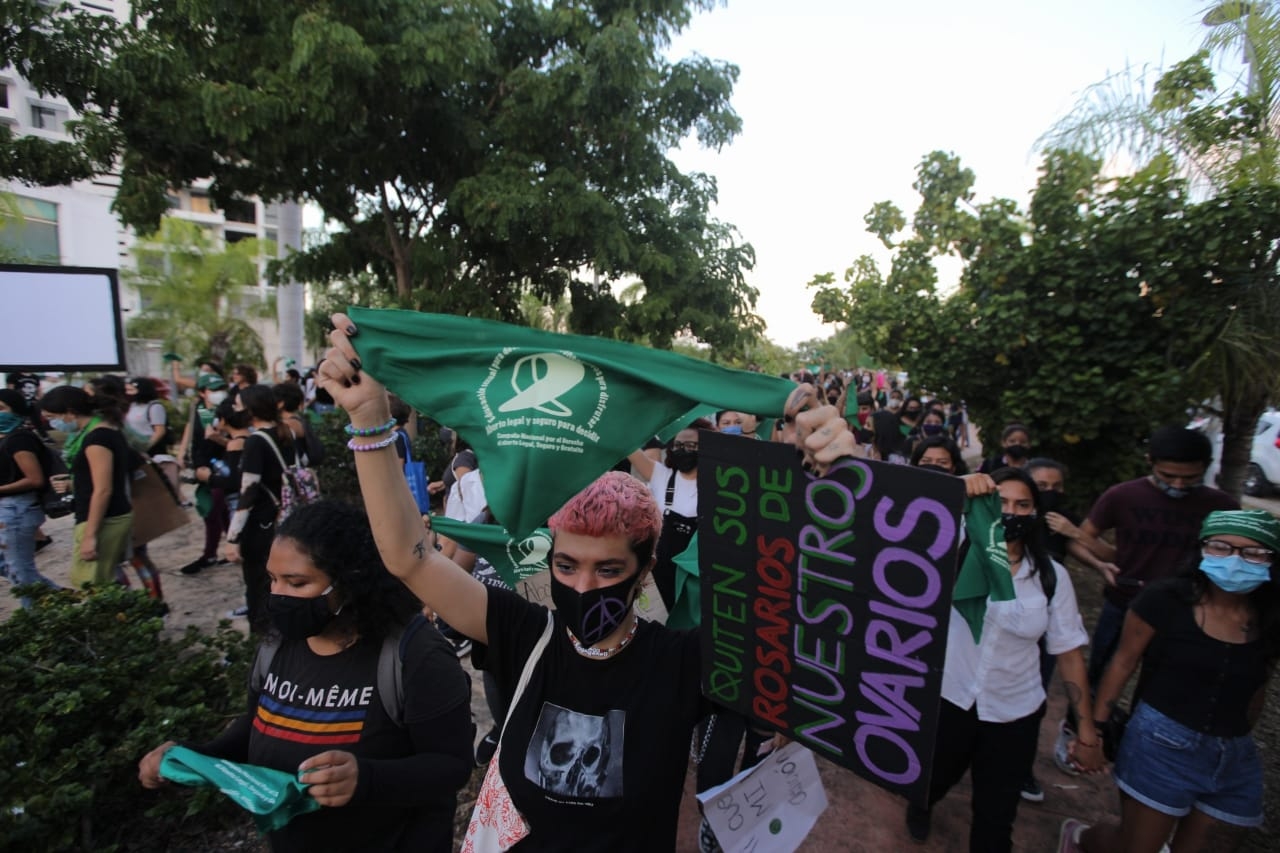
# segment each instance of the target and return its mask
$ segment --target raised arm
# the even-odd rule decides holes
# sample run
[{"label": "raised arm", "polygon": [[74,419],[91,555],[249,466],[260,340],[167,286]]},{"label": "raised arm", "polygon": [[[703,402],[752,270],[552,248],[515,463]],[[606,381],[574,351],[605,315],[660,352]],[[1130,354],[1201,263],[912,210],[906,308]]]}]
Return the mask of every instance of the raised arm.
[{"label": "raised arm", "polygon": [[[421,515],[412,496],[393,445],[377,450],[355,452],[356,469],[374,537],[385,566],[455,629],[477,641],[487,642],[487,588],[435,549],[433,535],[424,528]],[[376,428],[391,419],[386,388],[364,372],[352,342],[357,330],[345,313],[332,315],[334,330],[330,335],[331,346],[317,372],[317,381],[350,416],[353,427],[360,429]],[[357,443],[375,443],[375,439],[356,439]]]}]

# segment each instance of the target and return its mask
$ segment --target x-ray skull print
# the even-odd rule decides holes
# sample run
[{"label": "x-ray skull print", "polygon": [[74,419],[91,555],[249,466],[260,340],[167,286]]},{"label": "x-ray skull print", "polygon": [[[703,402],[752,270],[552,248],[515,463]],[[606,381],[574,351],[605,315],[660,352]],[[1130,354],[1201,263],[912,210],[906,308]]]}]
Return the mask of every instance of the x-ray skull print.
[{"label": "x-ray skull print", "polygon": [[623,791],[623,735],[625,728],[625,712],[620,710],[609,711],[603,716],[583,714],[551,703],[544,703],[525,761],[526,777],[549,793],[580,798],[608,798],[621,796]]}]

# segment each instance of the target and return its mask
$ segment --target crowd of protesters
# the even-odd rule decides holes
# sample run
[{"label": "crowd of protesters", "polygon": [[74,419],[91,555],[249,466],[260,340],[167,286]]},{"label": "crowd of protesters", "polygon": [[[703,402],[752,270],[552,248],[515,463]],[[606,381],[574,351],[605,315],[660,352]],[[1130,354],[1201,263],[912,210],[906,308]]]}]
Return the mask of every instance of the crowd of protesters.
[{"label": "crowd of protesters", "polygon": [[[938,734],[928,801],[906,808],[904,834],[919,843],[931,837],[931,809],[967,771],[972,776],[970,851],[1010,851],[1019,803],[1046,798],[1031,769],[1056,667],[1069,701],[1052,753],[1062,773],[1098,773],[1113,761],[1121,821],[1111,825],[1063,824],[1061,852],[1203,850],[1213,826],[1255,827],[1262,823],[1262,770],[1250,730],[1260,714],[1266,681],[1280,653],[1280,591],[1271,568],[1280,543],[1280,523],[1203,482],[1212,451],[1204,435],[1177,425],[1155,430],[1147,445],[1148,474],[1105,491],[1082,520],[1063,507],[1069,471],[1058,461],[1037,455],[1031,429],[1009,422],[973,474],[964,459],[973,439],[964,402],[929,399],[882,370],[796,371],[784,418],[721,410],[635,452],[552,515],[551,612],[505,586],[473,552],[432,532],[423,501],[457,522],[491,523],[480,460],[461,435],[442,429],[448,455],[443,477],[415,495],[405,481],[410,410],[360,369],[354,327],[336,315],[333,345],[319,369],[302,374],[290,365],[267,386],[252,365],[201,361],[190,377],[174,364],[171,385],[187,425],[179,435],[169,428],[164,385],[146,377],[96,377],[81,387],[42,388],[25,375],[12,375],[0,400],[0,568],[13,583],[52,583],[36,569],[46,491],[69,494],[75,517],[72,584],[127,582],[132,567],[150,595],[161,598],[160,571],[135,536],[130,483],[148,465],[178,494],[183,470],[205,532],[202,554],[176,571],[189,576],[229,562],[242,566],[248,627],[261,641],[245,714],[198,751],[303,774],[321,808],[270,834],[273,850],[452,849],[452,808],[474,762],[499,779],[524,819],[506,842],[518,850],[671,850],[691,742],[701,791],[756,761],[776,735],[700,694],[699,635],[640,619],[633,604],[650,572],[665,606],[677,604],[675,560],[696,533],[699,440],[704,431],[794,443],[820,473],[833,457],[851,455],[962,478],[969,497],[997,496],[1013,597],[988,601],[979,634],[953,614],[947,639]],[[319,462],[306,414],[344,409],[365,510],[321,500],[284,517],[286,493],[297,469]],[[404,695],[342,714],[298,704],[279,685],[334,684],[342,695],[382,693],[387,666],[403,670]],[[495,723],[475,748],[468,686],[458,658],[474,648]],[[1067,556],[1097,574],[1106,601],[1090,632],[1078,608]],[[577,749],[567,776],[536,755],[558,738]],[[141,760],[142,784],[159,787],[167,742]],[[1127,714],[1119,698],[1139,665],[1142,677]],[[705,821],[697,841],[704,852],[719,848]],[[49,450],[50,431],[63,439],[60,452]],[[608,609],[608,624],[586,617]]]}]

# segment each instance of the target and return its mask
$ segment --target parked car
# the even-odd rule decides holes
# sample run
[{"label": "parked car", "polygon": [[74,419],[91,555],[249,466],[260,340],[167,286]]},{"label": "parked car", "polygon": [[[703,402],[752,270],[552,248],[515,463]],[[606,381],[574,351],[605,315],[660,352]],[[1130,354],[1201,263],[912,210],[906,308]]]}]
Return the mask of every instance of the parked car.
[{"label": "parked car", "polygon": [[1280,488],[1280,412],[1268,411],[1260,417],[1252,445],[1251,458],[1244,483],[1244,492],[1251,496],[1265,496]]}]

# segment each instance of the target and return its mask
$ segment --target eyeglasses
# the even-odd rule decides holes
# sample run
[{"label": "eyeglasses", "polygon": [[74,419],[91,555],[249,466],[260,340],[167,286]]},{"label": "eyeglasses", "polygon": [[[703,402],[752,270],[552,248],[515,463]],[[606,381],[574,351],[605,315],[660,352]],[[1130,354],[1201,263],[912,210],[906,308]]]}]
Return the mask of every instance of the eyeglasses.
[{"label": "eyeglasses", "polygon": [[698,441],[687,442],[685,441],[673,441],[671,445],[671,449],[678,451],[684,450],[691,451],[697,451],[699,447]]},{"label": "eyeglasses", "polygon": [[1202,544],[1202,555],[1221,558],[1238,553],[1245,562],[1262,565],[1268,565],[1272,563],[1274,552],[1270,549],[1258,546],[1250,546],[1238,547],[1221,540],[1204,540]]}]

